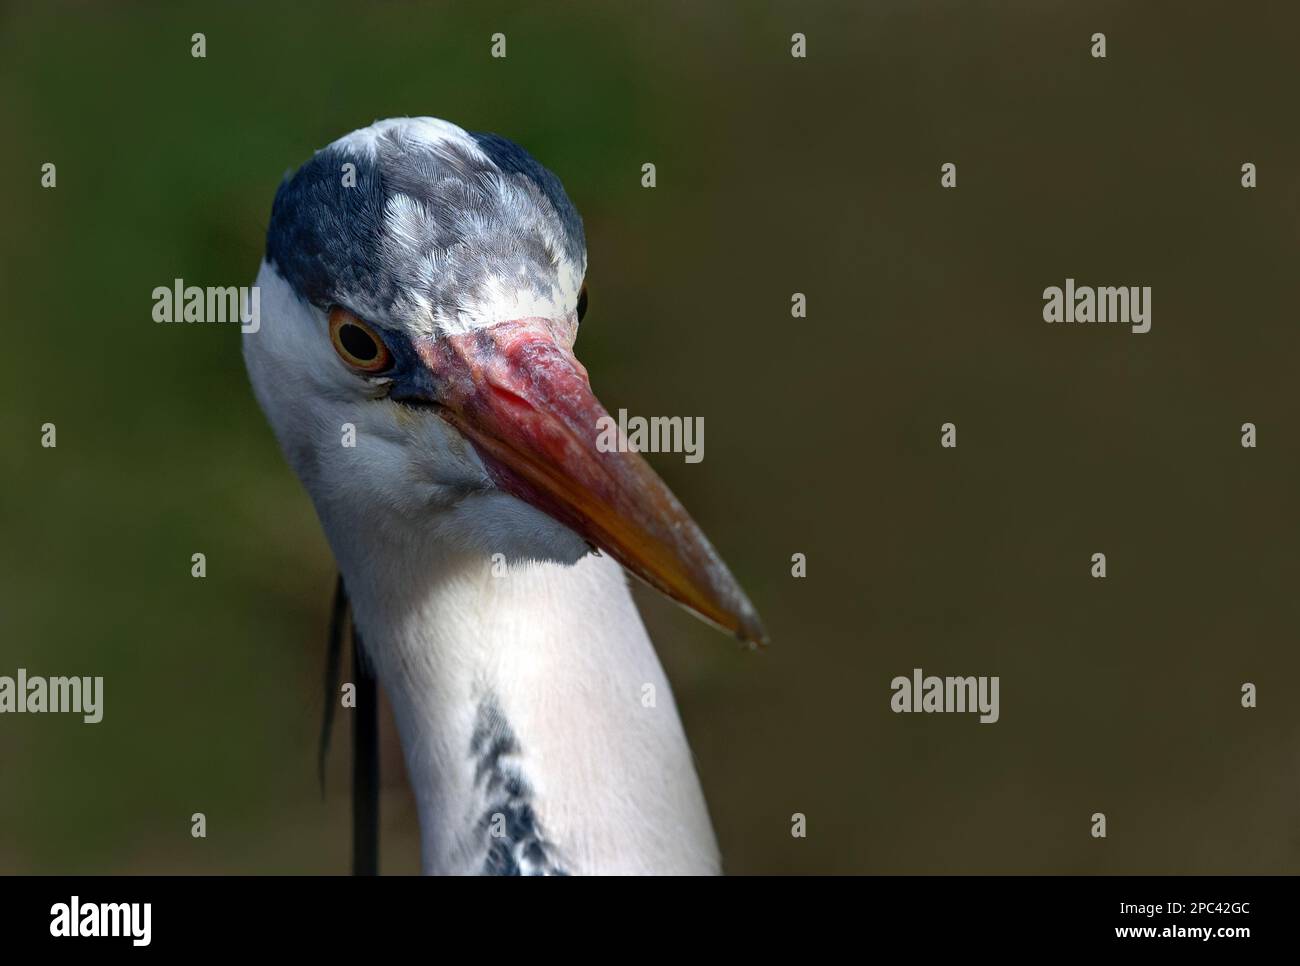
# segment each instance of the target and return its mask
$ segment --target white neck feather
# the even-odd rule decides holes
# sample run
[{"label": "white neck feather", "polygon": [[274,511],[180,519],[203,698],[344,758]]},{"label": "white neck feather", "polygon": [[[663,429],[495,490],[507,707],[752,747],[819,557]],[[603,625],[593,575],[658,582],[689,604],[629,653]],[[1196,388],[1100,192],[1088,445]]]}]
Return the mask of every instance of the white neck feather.
[{"label": "white neck feather", "polygon": [[427,873],[462,874],[492,870],[555,871],[577,874],[715,873],[720,869],[716,843],[672,694],[616,562],[591,555],[572,565],[545,563],[519,564],[494,577],[490,560],[479,554],[456,554],[417,539],[394,545],[391,532],[383,543],[332,540],[369,656],[394,709],[420,816],[423,868]]}]

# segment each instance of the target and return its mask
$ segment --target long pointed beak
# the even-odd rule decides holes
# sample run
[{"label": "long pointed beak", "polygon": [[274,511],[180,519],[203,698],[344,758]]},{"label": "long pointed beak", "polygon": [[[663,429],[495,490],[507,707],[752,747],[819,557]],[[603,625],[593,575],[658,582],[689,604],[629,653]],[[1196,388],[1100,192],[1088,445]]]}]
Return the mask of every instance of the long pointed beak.
[{"label": "long pointed beak", "polygon": [[598,445],[607,413],[591,391],[586,371],[567,347],[572,332],[556,321],[534,318],[501,323],[475,332],[422,344],[417,349],[437,383],[438,412],[473,444],[499,487],[560,521],[616,560],[642,580],[703,618],[753,644],[766,644],[766,635],[755,610],[703,533],[640,454]]}]

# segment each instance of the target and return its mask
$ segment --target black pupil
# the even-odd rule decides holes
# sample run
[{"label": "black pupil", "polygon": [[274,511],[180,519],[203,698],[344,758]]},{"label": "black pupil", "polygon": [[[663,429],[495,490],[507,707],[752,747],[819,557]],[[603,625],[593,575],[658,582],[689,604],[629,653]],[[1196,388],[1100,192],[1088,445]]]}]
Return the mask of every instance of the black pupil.
[{"label": "black pupil", "polygon": [[580,291],[577,307],[577,315],[579,322],[583,319],[587,310],[588,298],[587,289],[584,284]]},{"label": "black pupil", "polygon": [[366,362],[374,360],[378,355],[378,347],[373,338],[358,326],[346,323],[339,331],[340,342],[344,348],[351,356],[360,361]]}]

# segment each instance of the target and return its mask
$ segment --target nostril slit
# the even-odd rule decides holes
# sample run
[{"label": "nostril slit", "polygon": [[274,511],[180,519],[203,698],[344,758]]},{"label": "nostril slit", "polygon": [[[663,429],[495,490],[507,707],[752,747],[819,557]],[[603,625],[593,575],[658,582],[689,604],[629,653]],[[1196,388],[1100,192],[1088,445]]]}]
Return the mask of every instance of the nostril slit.
[{"label": "nostril slit", "polygon": [[531,412],[535,409],[530,402],[522,396],[506,388],[494,383],[491,387],[492,394],[498,399],[514,407]]}]

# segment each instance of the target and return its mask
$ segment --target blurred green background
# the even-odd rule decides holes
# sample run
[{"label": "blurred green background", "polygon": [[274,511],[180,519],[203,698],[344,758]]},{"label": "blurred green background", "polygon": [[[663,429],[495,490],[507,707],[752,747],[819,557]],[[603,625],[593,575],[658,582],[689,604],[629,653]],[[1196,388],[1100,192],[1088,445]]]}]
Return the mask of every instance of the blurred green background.
[{"label": "blurred green background", "polygon": [[[516,139],[559,175],[587,221],[592,306],[577,346],[608,409],[706,418],[706,460],[651,457],[751,592],[775,643],[753,656],[649,593],[638,596],[677,693],[730,872],[1294,872],[1300,869],[1300,703],[1297,684],[1297,322],[1294,284],[1300,204],[1295,7],[1162,3],[1025,3],[656,3],[7,4],[0,15],[0,183],[4,184],[3,295],[10,360],[0,384],[0,673],[104,675],[105,721],[92,727],[73,715],[0,716],[0,872],[346,872],[349,866],[346,718],[335,740],[325,801],[315,786],[315,754],[332,564],[308,500],[283,461],[248,389],[235,328],[153,324],[151,290],[178,277],[197,285],[251,285],[277,181],[324,143],[380,117],[426,113]],[[1153,287],[1153,332],[1043,324],[1041,291],[1065,280]],[[889,712],[889,679],[911,671],[1001,676],[1001,722]],[[384,723],[383,871],[418,870],[416,819],[389,721]],[[1239,708],[1241,682],[1259,685],[1259,709]],[[1238,446],[1245,420],[1260,426],[1257,451]],[[1087,56],[1092,32],[1107,33],[1107,60]],[[1106,552],[1110,577],[1090,579],[1089,556]],[[958,164],[958,189],[938,188],[944,161]],[[1259,188],[1239,187],[1241,162],[1258,165]],[[792,32],[808,34],[808,59],[789,57]],[[1092,812],[1108,814],[1108,839],[1089,837]],[[958,424],[959,448],[939,448],[944,421]],[[808,319],[789,317],[794,291],[808,294]],[[39,447],[42,423],[57,423],[58,449]],[[658,188],[639,187],[642,162],[658,165]],[[495,31],[508,35],[507,59],[487,56]],[[57,163],[57,189],[38,186],[43,162]],[[189,837],[194,811],[207,813],[208,838]],[[207,553],[208,578],[190,578],[193,552]],[[207,59],[190,58],[192,32],[206,33]],[[792,553],[808,554],[807,578],[790,577]],[[791,813],[807,815],[807,839],[790,837]]]}]

